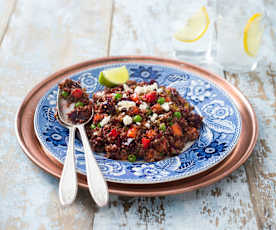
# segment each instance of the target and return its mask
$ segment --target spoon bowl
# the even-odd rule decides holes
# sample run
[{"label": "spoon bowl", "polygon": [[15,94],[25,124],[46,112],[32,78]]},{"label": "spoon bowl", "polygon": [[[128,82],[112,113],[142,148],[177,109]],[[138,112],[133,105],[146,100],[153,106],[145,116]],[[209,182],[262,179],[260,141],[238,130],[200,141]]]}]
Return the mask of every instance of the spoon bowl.
[{"label": "spoon bowl", "polygon": [[58,89],[57,98],[57,111],[58,119],[59,123],[69,129],[69,137],[68,148],[60,181],[59,188],[59,195],[60,201],[62,205],[68,205],[72,203],[75,199],[77,192],[78,185],[77,184],[77,179],[75,165],[74,149],[75,131],[77,129],[79,130],[83,145],[85,155],[86,171],[88,186],[90,193],[97,205],[101,207],[106,205],[108,201],[109,197],[107,184],[98,166],[85,131],[85,125],[90,122],[93,117],[94,112],[92,105],[90,117],[85,121],[81,123],[74,124],[67,119],[66,113],[70,112],[73,108],[71,107],[67,112],[68,108],[65,108],[65,100],[61,96],[60,88]]}]

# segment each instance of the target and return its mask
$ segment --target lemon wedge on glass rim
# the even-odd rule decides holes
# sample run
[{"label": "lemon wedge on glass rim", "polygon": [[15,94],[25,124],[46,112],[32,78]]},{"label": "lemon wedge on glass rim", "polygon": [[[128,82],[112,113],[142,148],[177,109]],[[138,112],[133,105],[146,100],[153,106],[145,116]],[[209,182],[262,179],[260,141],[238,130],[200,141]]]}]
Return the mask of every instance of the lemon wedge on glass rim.
[{"label": "lemon wedge on glass rim", "polygon": [[103,85],[107,87],[112,87],[126,83],[129,78],[129,74],[127,69],[126,66],[122,66],[120,67],[114,68],[103,70],[105,71],[100,72],[99,77],[99,82]]},{"label": "lemon wedge on glass rim", "polygon": [[255,57],[257,54],[261,44],[261,41],[264,28],[263,27],[261,24],[262,14],[258,13],[256,13],[249,19],[245,27],[243,35],[243,41],[244,49],[247,55],[252,56],[250,57]]},{"label": "lemon wedge on glass rim", "polygon": [[190,17],[187,21],[183,28],[181,29],[173,35],[175,39],[180,41],[183,42],[194,42],[200,39],[206,32],[209,26],[210,22],[209,16],[205,6],[204,6],[200,8],[200,10]]}]

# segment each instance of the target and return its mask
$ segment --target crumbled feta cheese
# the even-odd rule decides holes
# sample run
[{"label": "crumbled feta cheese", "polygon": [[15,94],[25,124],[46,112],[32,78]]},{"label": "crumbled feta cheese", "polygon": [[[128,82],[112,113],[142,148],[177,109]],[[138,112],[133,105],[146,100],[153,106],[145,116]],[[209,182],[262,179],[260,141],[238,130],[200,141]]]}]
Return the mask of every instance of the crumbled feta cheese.
[{"label": "crumbled feta cheese", "polygon": [[132,92],[132,90],[127,84],[123,84],[124,89],[125,91],[129,91]]},{"label": "crumbled feta cheese", "polygon": [[147,103],[143,102],[139,107],[140,110],[146,110],[148,107]]},{"label": "crumbled feta cheese", "polygon": [[127,95],[125,93],[121,96],[124,98],[127,98]]},{"label": "crumbled feta cheese", "polygon": [[100,91],[95,94],[100,97],[100,96],[104,96],[105,92],[104,94],[104,91]]},{"label": "crumbled feta cheese", "polygon": [[170,110],[169,103],[167,102],[161,105],[161,106],[165,111],[169,111]]},{"label": "crumbled feta cheese", "polygon": [[132,119],[129,115],[125,115],[127,116],[124,116],[123,121],[124,125],[126,126],[131,124],[132,123]]},{"label": "crumbled feta cheese", "polygon": [[155,121],[158,116],[156,113],[153,113],[153,114],[150,119],[152,122],[156,122]]},{"label": "crumbled feta cheese", "polygon": [[151,85],[150,86],[151,91],[155,90],[153,89],[157,90],[158,88],[158,84],[156,82]]},{"label": "crumbled feta cheese", "polygon": [[137,125],[141,125],[141,122],[136,122]]},{"label": "crumbled feta cheese", "polygon": [[132,138],[128,138],[126,142],[123,143],[123,144],[128,146],[134,139]]},{"label": "crumbled feta cheese", "polygon": [[157,93],[162,93],[163,92],[163,88],[158,88],[157,91]]},{"label": "crumbled feta cheese", "polygon": [[150,128],[150,123],[146,122],[145,125],[145,127]]},{"label": "crumbled feta cheese", "polygon": [[118,108],[120,111],[125,108],[126,109],[128,110],[131,106],[132,107],[136,106],[136,103],[132,101],[120,101],[119,103],[118,101],[118,105],[117,103]]},{"label": "crumbled feta cheese", "polygon": [[155,84],[141,86],[137,86],[134,91],[135,93],[140,94],[145,93],[155,90],[159,89],[158,88],[158,87],[157,83],[153,83]]},{"label": "crumbled feta cheese", "polygon": [[140,87],[142,86],[137,86],[134,91],[135,93],[140,94],[145,92],[144,86]]},{"label": "crumbled feta cheese", "polygon": [[100,123],[101,127],[102,127],[107,124],[110,120],[110,116],[106,116],[108,117],[104,117]]},{"label": "crumbled feta cheese", "polygon": [[61,108],[63,108],[62,111],[63,109],[63,113],[65,116],[65,120],[69,121],[70,120],[68,116],[68,114],[72,112],[73,110],[74,112],[75,107],[75,103],[73,103],[68,106],[67,107],[67,103],[66,100],[65,100],[61,98],[61,103],[60,101],[61,105]]}]

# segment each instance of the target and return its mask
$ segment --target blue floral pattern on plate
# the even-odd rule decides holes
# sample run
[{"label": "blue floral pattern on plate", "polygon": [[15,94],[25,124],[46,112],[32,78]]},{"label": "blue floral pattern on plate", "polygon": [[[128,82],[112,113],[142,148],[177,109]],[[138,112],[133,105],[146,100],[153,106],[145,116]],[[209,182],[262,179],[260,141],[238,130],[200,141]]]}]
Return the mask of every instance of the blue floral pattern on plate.
[{"label": "blue floral pattern on plate", "polygon": [[[179,179],[194,175],[208,169],[223,160],[231,152],[238,140],[241,128],[241,122],[239,113],[235,105],[232,100],[223,90],[204,78],[182,70],[175,68],[159,65],[136,63],[125,64],[129,71],[131,79],[141,82],[144,81],[156,80],[158,84],[176,88],[182,96],[194,105],[196,112],[203,116],[203,125],[201,129],[199,138],[187,149],[183,151],[180,155],[159,161],[150,163],[142,162],[131,163],[126,161],[118,161],[105,158],[103,154],[95,154],[96,159],[105,177],[109,181],[138,184],[141,183],[154,183],[165,182]],[[66,154],[68,139],[68,130],[60,125],[54,118],[54,113],[56,104],[57,84],[45,94],[40,101],[36,110],[34,122],[35,130],[38,138],[41,143],[58,161],[63,162]],[[102,70],[108,68],[121,66],[121,64],[107,65],[91,69],[71,76],[72,80],[79,80],[84,88],[86,88],[91,97],[96,92],[104,88],[98,82],[97,77]],[[76,139],[75,146],[76,164],[77,170],[81,173],[85,174],[85,162],[82,144],[80,140]]]}]

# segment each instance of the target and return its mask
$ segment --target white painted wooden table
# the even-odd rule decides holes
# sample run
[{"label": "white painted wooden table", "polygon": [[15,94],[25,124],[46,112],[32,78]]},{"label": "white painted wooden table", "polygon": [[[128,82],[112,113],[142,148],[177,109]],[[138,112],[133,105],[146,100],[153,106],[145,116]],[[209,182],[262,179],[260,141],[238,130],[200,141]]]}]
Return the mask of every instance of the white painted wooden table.
[{"label": "white painted wooden table", "polygon": [[[170,1],[146,0],[133,1],[121,0],[39,0],[0,0],[0,75],[1,79],[0,90],[0,229],[42,229],[94,229],[98,230],[141,229],[171,229],[175,230],[192,229],[276,229],[276,75],[271,64],[272,56],[268,56],[259,71],[241,75],[232,75],[224,71],[209,67],[234,84],[247,96],[254,107],[260,124],[260,133],[257,145],[252,155],[247,163],[229,176],[214,185],[196,191],[174,196],[150,198],[129,198],[111,195],[109,206],[101,209],[96,208],[87,191],[80,191],[76,201],[71,207],[61,208],[58,198],[58,180],[42,171],[27,158],[20,148],[15,136],[14,121],[16,111],[27,92],[45,77],[61,68],[89,59],[112,55],[127,55],[136,54],[172,57],[170,37],[165,31],[170,26],[165,17]],[[275,3],[271,0],[266,0],[265,4],[270,6],[272,26],[276,27]],[[275,42],[275,27],[269,35]],[[274,53],[273,49],[266,47]]]}]

